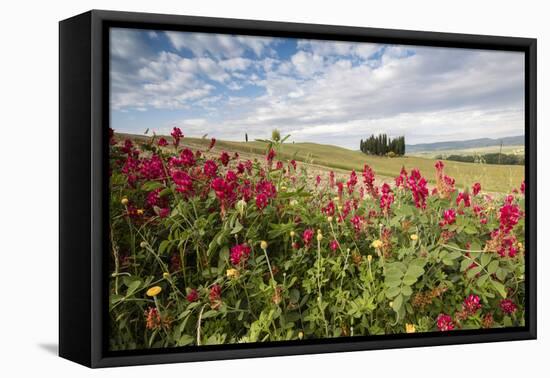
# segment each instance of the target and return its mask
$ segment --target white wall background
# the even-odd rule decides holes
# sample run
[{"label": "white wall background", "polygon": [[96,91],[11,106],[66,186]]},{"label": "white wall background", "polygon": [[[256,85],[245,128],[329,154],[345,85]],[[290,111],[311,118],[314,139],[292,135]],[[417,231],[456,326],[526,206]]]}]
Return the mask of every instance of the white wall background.
[{"label": "white wall background", "polygon": [[13,1],[3,1],[0,40],[0,230],[0,350],[0,375],[4,377],[31,376],[90,376],[173,377],[244,376],[278,377],[291,376],[328,377],[383,376],[400,377],[496,377],[527,376],[549,366],[550,330],[546,320],[550,310],[547,292],[550,280],[548,250],[550,243],[544,236],[549,226],[550,202],[545,196],[550,185],[550,176],[545,173],[545,164],[550,160],[539,151],[539,283],[539,340],[533,341],[332,354],[95,370],[86,369],[56,356],[57,341],[58,153],[58,21],[93,8],[105,9],[363,26],[405,29],[534,37],[538,38],[538,118],[539,148],[550,143],[550,133],[545,115],[549,98],[549,73],[550,29],[544,1],[495,1],[463,0],[455,2],[410,0],[390,1],[304,1],[290,0],[252,1],[242,0],[104,1]]}]

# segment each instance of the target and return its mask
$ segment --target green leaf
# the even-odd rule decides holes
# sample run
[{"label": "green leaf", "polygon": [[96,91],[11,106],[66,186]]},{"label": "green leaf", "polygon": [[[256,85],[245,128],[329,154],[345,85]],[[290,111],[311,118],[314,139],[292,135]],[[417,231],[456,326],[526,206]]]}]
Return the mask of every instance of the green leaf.
[{"label": "green leaf", "polygon": [[484,274],[479,277],[477,281],[477,286],[479,287],[483,287],[483,286],[488,279],[489,279],[489,275],[488,274]]},{"label": "green leaf", "polygon": [[400,294],[394,299],[392,303],[392,307],[395,312],[399,312],[400,309],[403,303],[403,296]]},{"label": "green leaf", "polygon": [[189,335],[185,334],[181,336],[177,343],[178,346],[185,346],[190,344],[195,340],[194,337],[193,337]]},{"label": "green leaf", "polygon": [[491,260],[491,254],[487,253],[482,253],[480,261],[482,266],[485,267]]},{"label": "green leaf", "polygon": [[467,234],[469,235],[473,235],[478,233],[477,229],[472,225],[467,225],[464,229],[463,231]]},{"label": "green leaf", "polygon": [[407,270],[406,275],[407,276],[415,277],[419,277],[424,273],[424,269],[423,268],[416,265],[410,265]]},{"label": "green leaf", "polygon": [[477,275],[477,274],[481,272],[482,268],[481,266],[477,266],[471,269],[467,272],[467,276],[468,278],[472,278]]},{"label": "green leaf", "polygon": [[157,189],[163,187],[163,184],[157,181],[147,181],[149,182],[145,182],[142,186],[142,189],[145,191],[152,191]]},{"label": "green leaf", "polygon": [[501,296],[502,298],[506,298],[507,296],[507,292],[505,286],[501,283],[497,281],[493,280],[491,280],[491,283],[493,286]]},{"label": "green leaf", "polygon": [[237,218],[235,225],[232,230],[231,233],[232,234],[236,234],[242,230],[243,228],[243,227]]},{"label": "green leaf", "polygon": [[397,287],[392,287],[386,290],[386,297],[389,299],[391,299],[395,297],[400,293],[401,289],[399,286],[395,286]]},{"label": "green leaf", "polygon": [[498,268],[496,271],[496,275],[499,280],[504,281],[508,273],[506,269],[502,268]]},{"label": "green leaf", "polygon": [[403,286],[401,290],[401,293],[405,296],[410,297],[408,296],[412,295],[412,290],[410,286]]},{"label": "green leaf", "polygon": [[488,265],[487,270],[489,274],[494,274],[497,270],[499,266],[499,262],[498,260],[494,260]]},{"label": "green leaf", "polygon": [[126,297],[130,297],[141,285],[141,281],[139,280],[134,280],[136,281],[132,281],[128,286]]},{"label": "green leaf", "polygon": [[471,265],[472,261],[468,259],[463,259],[460,265],[460,271],[462,272],[464,271]]},{"label": "green leaf", "polygon": [[415,276],[405,275],[405,277],[403,279],[403,283],[406,285],[410,286],[412,285],[417,281],[417,277]]},{"label": "green leaf", "polygon": [[389,288],[392,288],[397,287],[401,285],[401,279],[395,279],[391,280],[386,280],[385,283]]}]

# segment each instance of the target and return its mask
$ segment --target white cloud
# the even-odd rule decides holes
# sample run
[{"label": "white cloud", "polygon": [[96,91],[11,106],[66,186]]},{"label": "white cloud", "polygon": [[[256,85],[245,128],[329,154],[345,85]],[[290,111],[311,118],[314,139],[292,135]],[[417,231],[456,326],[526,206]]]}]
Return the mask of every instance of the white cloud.
[{"label": "white cloud", "polygon": [[197,57],[210,56],[218,58],[225,57],[241,57],[245,51],[252,51],[255,55],[259,57],[267,50],[267,46],[274,40],[267,37],[235,36],[220,34],[195,33],[179,32],[166,32],[166,35],[175,49],[179,50],[188,49]]},{"label": "white cloud", "polygon": [[[276,39],[171,32],[166,35],[179,53],[161,52],[144,59],[139,53],[139,40],[132,42],[128,35],[120,34],[120,44],[113,52],[114,56],[137,62],[138,69],[114,69],[111,73],[113,88],[113,109],[188,109],[192,114],[200,114],[201,124],[182,121],[181,125],[188,128],[187,134],[208,132],[215,137],[240,140],[245,129],[253,137],[264,137],[275,127],[292,134],[294,139],[338,144],[356,149],[357,140],[371,133],[385,132],[394,135],[406,135],[408,143],[453,139],[462,139],[500,135],[520,135],[523,129],[524,62],[522,53],[355,43],[312,41],[298,41],[298,49],[285,59],[270,50],[278,44]],[[261,87],[261,92],[246,96],[233,93],[248,86]]]}]

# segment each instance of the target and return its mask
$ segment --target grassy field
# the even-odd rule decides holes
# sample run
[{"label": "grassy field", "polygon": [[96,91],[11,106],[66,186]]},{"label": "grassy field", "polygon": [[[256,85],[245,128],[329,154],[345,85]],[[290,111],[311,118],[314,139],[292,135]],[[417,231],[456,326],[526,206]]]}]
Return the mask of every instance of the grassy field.
[{"label": "grassy field", "polygon": [[[488,147],[483,147],[460,149],[454,149],[435,151],[423,151],[415,152],[410,154],[411,156],[415,156],[427,158],[435,158],[436,156],[463,155],[472,155],[492,153],[496,153],[500,152],[500,146],[486,146]],[[503,146],[501,151],[503,154],[524,155],[524,146]]]},{"label": "grassy field", "polygon": [[[310,143],[288,143],[283,146],[279,158],[293,159],[311,164],[349,171],[353,169],[359,172],[363,169],[364,164],[370,165],[375,171],[377,175],[392,178],[398,176],[400,171],[403,166],[409,171],[414,168],[418,168],[431,184],[435,183],[435,171],[433,158],[410,156],[392,158],[371,156],[355,151],[335,146]],[[446,161],[446,174],[455,178],[457,187],[462,188],[467,185],[477,182],[481,183],[483,190],[493,192],[507,192],[519,186],[524,177],[524,166],[484,165],[469,163]],[[266,143],[257,141],[243,142],[224,141],[218,140],[215,148],[220,151],[237,152],[252,155],[263,155],[267,147]],[[183,143],[190,146],[208,146],[210,139],[205,139],[184,137]],[[131,136],[136,139],[141,137]],[[126,137],[122,133],[121,137]]]}]

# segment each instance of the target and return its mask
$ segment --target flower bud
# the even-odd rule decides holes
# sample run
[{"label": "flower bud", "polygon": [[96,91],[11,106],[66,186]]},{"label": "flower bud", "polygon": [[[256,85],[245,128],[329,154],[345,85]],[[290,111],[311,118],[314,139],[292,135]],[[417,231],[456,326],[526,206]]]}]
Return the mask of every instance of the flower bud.
[{"label": "flower bud", "polygon": [[320,241],[318,242],[322,241],[323,237],[323,235],[319,232],[317,235],[317,241]]},{"label": "flower bud", "polygon": [[170,273],[168,272],[164,272],[163,274],[163,278],[166,279],[168,279],[170,277]]},{"label": "flower bud", "polygon": [[125,206],[128,205],[129,201],[127,197],[123,197],[121,200],[121,204]]},{"label": "flower bud", "polygon": [[261,250],[262,249],[264,250],[267,249],[268,245],[269,244],[265,241],[263,239],[260,243]]},{"label": "flower bud", "polygon": [[368,262],[371,263],[372,261],[372,257],[373,259],[372,255],[368,255],[367,258]]},{"label": "flower bud", "polygon": [[329,223],[332,223],[333,219],[333,217],[332,216],[328,216],[327,219]]},{"label": "flower bud", "polygon": [[244,213],[245,208],[246,210],[246,201],[245,201],[242,199],[238,201],[235,206],[237,210],[241,215],[241,217]]},{"label": "flower bud", "polygon": [[149,244],[145,241],[143,241],[140,243],[140,247],[142,248],[146,248],[148,245]]},{"label": "flower bud", "polygon": [[418,239],[418,235],[416,234],[412,234],[411,236],[410,234],[410,239],[413,241],[417,241]]},{"label": "flower bud", "polygon": [[295,231],[290,231],[290,236],[293,237],[295,236]]}]

